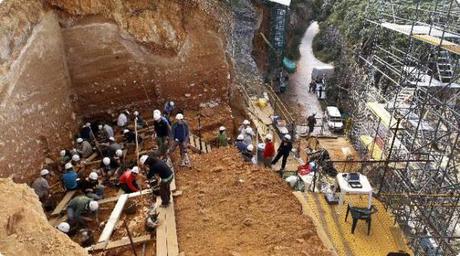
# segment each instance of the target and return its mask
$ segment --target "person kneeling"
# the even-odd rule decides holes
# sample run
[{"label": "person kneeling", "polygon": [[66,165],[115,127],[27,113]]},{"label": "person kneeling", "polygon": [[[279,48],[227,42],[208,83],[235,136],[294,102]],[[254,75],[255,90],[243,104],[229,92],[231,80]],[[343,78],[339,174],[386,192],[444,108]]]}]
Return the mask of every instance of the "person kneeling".
[{"label": "person kneeling", "polygon": [[126,193],[131,193],[136,192],[140,190],[140,188],[136,180],[137,176],[139,173],[139,169],[136,165],[130,170],[128,170],[123,173],[120,177],[119,181],[120,185],[120,188]]}]

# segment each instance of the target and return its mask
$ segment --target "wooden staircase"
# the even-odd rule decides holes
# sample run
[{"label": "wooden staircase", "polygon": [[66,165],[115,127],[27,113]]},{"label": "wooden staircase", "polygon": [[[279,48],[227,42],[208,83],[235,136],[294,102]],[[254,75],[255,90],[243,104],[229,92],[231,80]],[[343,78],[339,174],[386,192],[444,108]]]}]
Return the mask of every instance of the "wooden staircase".
[{"label": "wooden staircase", "polygon": [[192,134],[190,134],[189,139],[189,143],[192,148],[196,151],[202,153],[207,153],[211,152],[211,146],[204,141],[204,140],[199,137]]}]

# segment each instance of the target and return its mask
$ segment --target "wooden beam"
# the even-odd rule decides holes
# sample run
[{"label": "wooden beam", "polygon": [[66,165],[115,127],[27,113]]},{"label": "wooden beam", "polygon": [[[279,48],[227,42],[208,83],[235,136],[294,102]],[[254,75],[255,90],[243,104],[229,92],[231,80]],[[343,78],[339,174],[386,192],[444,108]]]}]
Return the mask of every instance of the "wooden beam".
[{"label": "wooden beam", "polygon": [[51,214],[51,216],[55,216],[61,213],[67,205],[69,201],[70,201],[77,191],[78,190],[71,190],[73,191],[68,191],[60,202]]},{"label": "wooden beam", "polygon": [[128,194],[124,194],[119,197],[119,198],[110,216],[108,221],[103,230],[99,238],[98,242],[104,242],[109,240],[114,228],[120,217],[125,204],[127,202],[128,198]]},{"label": "wooden beam", "polygon": [[[152,193],[152,190],[150,189],[144,189],[144,190],[128,194],[128,198],[131,198],[143,195],[146,195]],[[103,204],[113,202],[119,201],[118,200],[123,194],[116,196],[102,199],[98,201],[99,204]]]},{"label": "wooden beam", "polygon": [[66,221],[67,219],[67,215],[63,215],[65,216],[57,217],[53,218],[48,221],[51,226],[55,227],[62,222]]},{"label": "wooden beam", "polygon": [[178,241],[177,242],[176,223],[175,219],[174,204],[173,199],[171,196],[171,201],[170,205],[166,208],[166,224],[165,222],[166,230],[166,240],[167,244],[168,256],[178,256],[179,254]]},{"label": "wooden beam", "polygon": [[[157,207],[158,211],[159,226],[156,227],[156,256],[168,256],[167,242],[166,217],[166,209],[161,207]],[[157,202],[159,203],[161,202],[161,198],[157,196]]]},{"label": "wooden beam", "polygon": [[[111,241],[108,243],[98,243],[90,247],[84,248],[88,251],[107,250],[125,246],[130,244],[130,242],[128,238],[122,238],[122,239],[115,241]],[[145,235],[133,238],[133,243],[136,244],[146,242],[152,240],[152,238],[150,234],[146,235]]]}]

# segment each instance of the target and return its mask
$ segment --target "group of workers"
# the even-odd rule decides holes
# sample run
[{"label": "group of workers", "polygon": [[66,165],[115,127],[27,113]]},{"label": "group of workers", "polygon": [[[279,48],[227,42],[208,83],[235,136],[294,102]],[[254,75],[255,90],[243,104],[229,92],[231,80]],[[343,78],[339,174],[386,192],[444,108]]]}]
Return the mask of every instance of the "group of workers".
[{"label": "group of workers", "polygon": [[[166,163],[166,159],[179,147],[181,159],[180,166],[191,166],[187,150],[189,141],[190,131],[182,111],[175,112],[175,104],[171,101],[167,101],[162,112],[156,108],[153,112],[153,138],[156,142],[158,149],[153,155],[141,155],[138,160],[127,162],[126,153],[130,145],[142,144],[143,138],[137,134],[136,130],[144,128],[148,125],[138,111],[134,111],[132,117],[128,110],[121,111],[117,119],[115,129],[108,123],[86,123],[81,129],[75,143],[75,148],[71,150],[63,149],[60,153],[60,166],[59,170],[63,172],[61,178],[62,186],[66,192],[76,190],[81,191],[81,195],[75,197],[67,204],[67,221],[59,224],[58,229],[65,233],[86,225],[86,221],[90,220],[87,215],[98,211],[99,205],[98,201],[104,198],[104,191],[106,186],[116,186],[126,193],[141,191],[142,187],[138,182],[138,175],[145,174],[149,187],[154,183],[158,184],[162,207],[168,207],[170,200],[170,184],[174,177],[173,171]],[[276,152],[272,134],[267,134],[264,139],[263,158],[262,162],[266,167],[270,168],[282,158],[280,173],[282,176],[292,145],[291,136],[287,134],[282,136],[282,141]],[[254,143],[256,135],[248,120],[244,120],[238,130],[239,134],[233,144],[241,153],[246,162],[254,162]],[[46,209],[50,196],[50,187],[49,183],[50,171],[44,168],[37,179],[33,182],[32,186]],[[87,177],[80,178],[77,170],[88,164],[84,161],[94,155],[98,155],[102,158],[99,169],[91,171]],[[220,126],[217,136],[217,143],[219,147],[227,147],[229,143],[225,126]],[[123,141],[118,142],[114,130],[120,130],[123,135]],[[174,122],[171,121],[174,112]]]},{"label": "group of workers", "polygon": [[[281,176],[282,176],[287,163],[287,159],[293,147],[291,135],[287,134],[282,135],[282,141],[278,148],[276,152],[273,140],[273,135],[269,133],[265,136],[263,146],[262,162],[266,168],[270,168],[274,165],[282,158],[281,167],[278,171]],[[240,152],[244,160],[248,162],[257,163],[256,157],[254,154],[254,148],[253,141],[256,136],[251,126],[249,120],[244,120],[238,130],[239,134],[236,139],[234,145]]]},{"label": "group of workers", "polygon": [[[60,151],[59,170],[62,174],[60,179],[64,192],[75,191],[81,191],[79,195],[70,200],[67,206],[67,221],[59,224],[57,228],[62,232],[67,233],[87,225],[88,215],[97,211],[99,207],[98,201],[104,198],[104,190],[107,185],[118,187],[126,193],[138,192],[142,187],[138,182],[138,175],[145,172],[148,186],[154,181],[159,184],[159,192],[161,200],[161,206],[166,207],[170,204],[170,184],[174,177],[173,170],[164,162],[171,153],[179,146],[181,158],[180,166],[190,166],[190,161],[187,152],[189,137],[189,128],[187,123],[184,119],[184,113],[179,111],[175,116],[175,120],[171,123],[171,118],[174,112],[175,106],[174,102],[167,101],[162,112],[158,110],[153,110],[153,138],[157,141],[158,153],[140,156],[139,160],[128,162],[126,158],[127,151],[131,145],[142,144],[143,138],[135,132],[139,129],[145,128],[147,124],[138,111],[134,111],[132,116],[128,109],[121,112],[116,121],[116,127],[112,127],[108,122],[98,123],[87,123],[82,126],[75,142],[75,147],[70,150],[64,149]],[[51,210],[51,188],[49,184],[51,172],[47,169],[42,169],[38,178],[31,185],[35,191],[46,210]],[[98,155],[102,158],[99,168],[92,170],[87,177],[79,178],[78,170],[89,164],[86,159],[93,158]],[[121,141],[116,140],[115,130],[120,130],[123,136]]]}]

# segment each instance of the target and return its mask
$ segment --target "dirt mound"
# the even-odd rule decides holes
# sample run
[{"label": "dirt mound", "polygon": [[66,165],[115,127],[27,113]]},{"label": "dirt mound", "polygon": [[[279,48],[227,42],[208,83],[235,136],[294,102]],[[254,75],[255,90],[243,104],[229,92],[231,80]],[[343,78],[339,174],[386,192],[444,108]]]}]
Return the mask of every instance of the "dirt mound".
[{"label": "dirt mound", "polygon": [[5,196],[0,197],[0,205],[2,205],[0,212],[0,251],[5,255],[37,256],[44,255],[56,256],[65,255],[88,255],[80,246],[72,241],[65,235],[49,225],[40,203],[33,190],[24,184],[16,184],[10,179],[0,179],[0,190]]},{"label": "dirt mound", "polygon": [[282,182],[276,174],[266,169],[244,163],[234,148],[216,149],[212,153],[204,155],[195,155],[192,159],[194,166],[192,170],[178,169],[177,178],[178,188],[183,191],[183,195],[177,198],[176,207],[180,250],[189,255],[330,255],[320,240],[316,233],[314,225],[309,218],[301,214],[301,206],[296,200],[288,186]]}]

